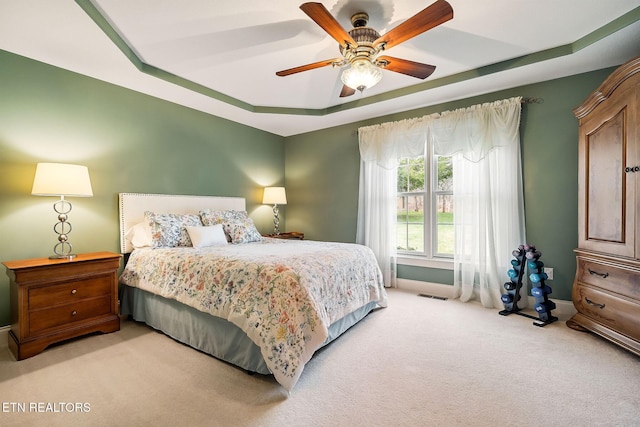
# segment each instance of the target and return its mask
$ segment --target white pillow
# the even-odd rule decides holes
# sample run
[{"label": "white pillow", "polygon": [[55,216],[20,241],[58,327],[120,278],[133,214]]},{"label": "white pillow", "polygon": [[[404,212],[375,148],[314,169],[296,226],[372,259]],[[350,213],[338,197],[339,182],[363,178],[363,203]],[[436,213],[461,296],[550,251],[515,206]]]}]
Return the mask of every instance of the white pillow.
[{"label": "white pillow", "polygon": [[199,226],[186,226],[187,231],[192,242],[194,248],[199,248],[213,246],[225,245],[228,243],[224,231],[222,224],[215,224],[217,225],[197,227]]},{"label": "white pillow", "polygon": [[125,233],[125,238],[129,240],[134,248],[148,247],[152,246],[152,239],[151,230],[148,222],[146,220],[135,225]]}]

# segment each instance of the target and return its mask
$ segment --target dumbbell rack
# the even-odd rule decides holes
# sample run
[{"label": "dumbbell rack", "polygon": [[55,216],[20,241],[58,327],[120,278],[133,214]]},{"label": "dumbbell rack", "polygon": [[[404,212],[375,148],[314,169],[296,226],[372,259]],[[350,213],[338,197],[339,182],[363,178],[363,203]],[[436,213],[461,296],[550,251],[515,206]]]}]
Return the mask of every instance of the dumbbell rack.
[{"label": "dumbbell rack", "polygon": [[[551,287],[546,285],[545,281],[548,277],[544,270],[544,264],[539,259],[542,253],[533,246],[525,244],[520,246],[512,252],[514,259],[511,260],[512,269],[507,272],[511,280],[505,283],[504,287],[507,293],[502,295],[501,299],[506,308],[498,313],[504,316],[515,314],[536,320],[532,324],[542,327],[559,320],[550,312],[557,307],[554,302],[549,300],[548,296],[552,291]],[[522,281],[527,266],[530,273],[529,278],[532,284],[532,295],[535,299],[536,303],[534,307],[539,316],[537,317],[528,314],[521,311],[522,309],[518,307],[518,302],[520,298],[520,291],[523,285]]]}]

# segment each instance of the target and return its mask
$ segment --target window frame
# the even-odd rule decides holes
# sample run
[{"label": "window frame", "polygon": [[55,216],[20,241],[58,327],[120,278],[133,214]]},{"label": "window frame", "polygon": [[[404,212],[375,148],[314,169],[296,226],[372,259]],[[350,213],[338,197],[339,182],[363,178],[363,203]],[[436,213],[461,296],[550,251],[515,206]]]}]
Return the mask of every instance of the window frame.
[{"label": "window frame", "polygon": [[[432,185],[431,190],[432,202],[431,211],[432,221],[431,225],[432,237],[432,258],[442,258],[453,259],[453,253],[438,253],[438,217],[437,213],[438,201],[438,196],[445,195],[453,196],[453,189],[447,190],[438,190],[438,157],[452,157],[450,156],[439,156],[432,153],[432,166],[434,166],[431,175],[432,175],[431,179]],[[455,213],[455,206],[454,211]]]},{"label": "window frame", "polygon": [[422,195],[424,203],[423,210],[424,211],[423,242],[424,247],[422,252],[403,250],[397,249],[397,259],[399,263],[406,265],[424,266],[438,268],[444,268],[448,269],[453,267],[453,254],[448,254],[438,253],[437,246],[437,206],[438,196],[443,195],[453,195],[453,190],[437,190],[438,178],[438,165],[437,160],[438,156],[433,152],[432,146],[427,145],[424,156],[424,163],[425,183],[423,191],[407,191],[403,192],[397,191],[396,197],[408,197],[418,194]]}]

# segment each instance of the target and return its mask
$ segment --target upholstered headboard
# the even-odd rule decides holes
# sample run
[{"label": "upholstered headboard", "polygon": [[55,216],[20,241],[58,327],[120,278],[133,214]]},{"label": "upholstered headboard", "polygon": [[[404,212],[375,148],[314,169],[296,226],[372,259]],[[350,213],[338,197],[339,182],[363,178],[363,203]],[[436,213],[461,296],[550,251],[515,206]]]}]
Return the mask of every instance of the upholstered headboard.
[{"label": "upholstered headboard", "polygon": [[191,213],[198,214],[200,210],[208,209],[217,210],[246,210],[246,200],[241,197],[229,197],[182,195],[147,194],[137,193],[119,193],[120,241],[121,252],[125,254],[133,250],[131,243],[124,237],[130,228],[144,220],[144,212],[149,211],[160,213],[169,213],[182,214]]}]

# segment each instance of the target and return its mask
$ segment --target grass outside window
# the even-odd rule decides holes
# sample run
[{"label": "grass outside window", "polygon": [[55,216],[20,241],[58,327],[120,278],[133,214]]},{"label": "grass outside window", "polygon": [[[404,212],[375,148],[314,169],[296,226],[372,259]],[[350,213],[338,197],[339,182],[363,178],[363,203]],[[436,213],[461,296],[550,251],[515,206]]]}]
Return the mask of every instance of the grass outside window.
[{"label": "grass outside window", "polygon": [[[423,212],[405,212],[407,211],[398,214],[397,233],[398,250],[412,252],[424,252],[423,242],[424,230],[424,216]],[[454,237],[453,212],[439,212],[437,220],[437,254],[453,254],[454,246]]]}]

